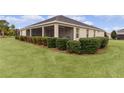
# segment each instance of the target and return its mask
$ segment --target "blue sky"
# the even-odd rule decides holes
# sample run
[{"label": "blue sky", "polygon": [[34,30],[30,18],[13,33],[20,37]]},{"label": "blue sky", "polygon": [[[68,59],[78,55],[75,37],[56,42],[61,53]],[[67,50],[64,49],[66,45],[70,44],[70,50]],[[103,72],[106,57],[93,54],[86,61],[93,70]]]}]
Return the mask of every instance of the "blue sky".
[{"label": "blue sky", "polygon": [[[124,28],[124,15],[69,15],[67,16],[66,14],[66,16],[71,18],[85,23],[91,25],[95,25],[93,26],[99,27],[106,30],[107,32],[111,32],[112,30],[116,30]],[[3,19],[8,21],[10,24],[14,24],[16,27],[17,28],[22,28],[28,25],[38,22],[42,21],[49,18],[53,17],[53,15],[1,15],[0,18],[0,20],[4,20]]]}]

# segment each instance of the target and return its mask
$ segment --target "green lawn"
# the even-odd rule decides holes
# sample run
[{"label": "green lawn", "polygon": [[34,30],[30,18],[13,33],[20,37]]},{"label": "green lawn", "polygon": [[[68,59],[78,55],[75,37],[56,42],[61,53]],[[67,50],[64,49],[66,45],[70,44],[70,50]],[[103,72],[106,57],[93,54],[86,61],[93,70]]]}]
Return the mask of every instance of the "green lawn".
[{"label": "green lawn", "polygon": [[82,55],[68,54],[63,52],[57,51],[53,49],[44,48],[41,46],[39,46],[23,42],[16,40],[13,38],[7,38],[1,39],[0,37],[0,77],[124,77],[124,41],[110,41],[108,48],[98,51],[100,52],[94,55]]}]

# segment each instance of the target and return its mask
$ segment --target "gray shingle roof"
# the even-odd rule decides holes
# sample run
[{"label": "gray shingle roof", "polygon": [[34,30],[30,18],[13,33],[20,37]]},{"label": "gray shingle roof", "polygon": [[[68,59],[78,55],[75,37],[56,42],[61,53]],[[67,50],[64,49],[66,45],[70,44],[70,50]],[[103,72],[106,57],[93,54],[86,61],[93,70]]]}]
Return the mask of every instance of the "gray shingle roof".
[{"label": "gray shingle roof", "polygon": [[124,32],[124,29],[121,29],[116,32]]},{"label": "gray shingle roof", "polygon": [[43,21],[30,25],[31,26],[40,24],[48,22],[55,21],[55,20],[58,21],[70,23],[82,26],[90,27],[96,29],[98,29],[104,31],[104,30],[97,27],[92,26],[81,22],[75,20],[64,16],[63,15],[60,15],[53,17],[49,19]]}]

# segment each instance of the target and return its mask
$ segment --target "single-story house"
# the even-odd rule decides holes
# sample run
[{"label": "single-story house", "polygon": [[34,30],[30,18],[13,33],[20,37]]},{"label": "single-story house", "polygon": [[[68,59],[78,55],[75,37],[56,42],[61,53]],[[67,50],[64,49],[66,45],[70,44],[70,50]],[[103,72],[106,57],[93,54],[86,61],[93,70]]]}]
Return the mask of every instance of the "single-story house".
[{"label": "single-story house", "polygon": [[121,39],[119,40],[124,39],[124,29],[119,29],[121,30],[116,31],[117,35],[117,39]]},{"label": "single-story house", "polygon": [[106,32],[102,29],[89,25],[83,23],[67,17],[60,15],[59,15],[41,22],[39,22],[35,24],[33,24],[22,29],[20,29],[20,35],[23,36],[44,36],[42,37],[46,36],[51,37],[68,38],[74,40],[78,40],[79,38],[92,37],[104,37],[104,32]]}]

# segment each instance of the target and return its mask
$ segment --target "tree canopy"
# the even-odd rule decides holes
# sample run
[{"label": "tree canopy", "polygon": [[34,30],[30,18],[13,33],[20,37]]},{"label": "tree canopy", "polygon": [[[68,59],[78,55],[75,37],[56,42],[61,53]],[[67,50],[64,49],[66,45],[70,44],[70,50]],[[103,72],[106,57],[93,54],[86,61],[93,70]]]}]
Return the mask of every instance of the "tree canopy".
[{"label": "tree canopy", "polygon": [[117,37],[116,31],[114,29],[111,34],[112,39],[116,39]]},{"label": "tree canopy", "polygon": [[3,37],[5,36],[3,35],[14,35],[15,31],[15,25],[11,24],[13,25],[8,24],[10,23],[5,20],[0,20],[0,32]]}]

